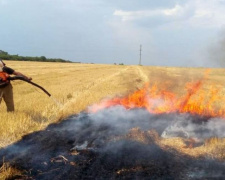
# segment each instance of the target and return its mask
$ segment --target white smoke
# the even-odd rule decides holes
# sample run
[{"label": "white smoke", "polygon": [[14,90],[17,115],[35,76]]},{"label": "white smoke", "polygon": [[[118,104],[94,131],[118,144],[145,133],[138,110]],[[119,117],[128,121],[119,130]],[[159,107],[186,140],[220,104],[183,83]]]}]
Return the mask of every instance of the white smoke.
[{"label": "white smoke", "polygon": [[174,122],[169,126],[168,126],[162,134],[162,137],[166,138],[175,137],[193,138],[197,138],[198,140],[203,141],[206,139],[213,137],[217,137],[221,138],[225,137],[225,120],[221,118],[209,118],[211,119],[200,121],[202,120],[195,119],[196,117],[189,115],[187,117],[183,117],[181,116],[178,120]]},{"label": "white smoke", "polygon": [[208,49],[208,58],[211,63],[214,63],[214,66],[217,67],[222,68],[220,67],[225,67],[225,31],[223,28],[223,30],[218,33],[218,34],[211,43],[211,44]]},{"label": "white smoke", "polygon": [[[87,113],[81,114],[75,118],[79,121],[74,122],[74,125],[70,125],[65,129],[73,129],[73,131],[78,131],[83,135],[80,135],[81,138],[78,137],[76,142],[84,143],[88,139],[82,138],[88,134],[89,140],[95,139],[94,141],[102,140],[102,136],[111,136],[124,135],[129,132],[130,129],[137,127],[144,131],[153,129],[157,131],[159,135],[163,138],[177,137],[188,138],[195,138],[203,142],[206,139],[213,137],[217,137],[221,138],[225,137],[225,120],[221,118],[210,118],[202,117],[197,115],[185,114],[174,113],[168,114],[150,114],[147,110],[142,108],[138,109],[127,109],[120,105],[108,108],[99,111],[95,113]],[[81,132],[80,129],[84,129]]]}]

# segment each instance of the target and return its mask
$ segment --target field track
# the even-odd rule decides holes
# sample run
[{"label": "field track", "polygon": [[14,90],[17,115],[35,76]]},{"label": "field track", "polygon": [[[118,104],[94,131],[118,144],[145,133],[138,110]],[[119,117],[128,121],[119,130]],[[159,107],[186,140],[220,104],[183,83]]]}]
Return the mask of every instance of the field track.
[{"label": "field track", "polygon": [[136,66],[136,68],[141,79],[145,82],[149,82],[149,78],[146,73],[144,73],[143,69],[140,67]]}]

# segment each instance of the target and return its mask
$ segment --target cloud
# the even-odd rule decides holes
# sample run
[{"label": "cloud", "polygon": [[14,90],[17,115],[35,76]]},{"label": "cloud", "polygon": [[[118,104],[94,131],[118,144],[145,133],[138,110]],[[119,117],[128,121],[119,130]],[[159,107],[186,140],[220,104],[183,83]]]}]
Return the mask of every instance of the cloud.
[{"label": "cloud", "polygon": [[[216,67],[215,63],[208,59],[207,55],[209,44],[212,44],[212,40],[215,39],[219,31],[223,28],[225,16],[224,10],[225,6],[225,0],[189,0],[187,1],[170,1],[171,3],[166,6],[150,6],[146,3],[144,8],[128,8],[122,7],[115,8],[112,14],[112,18],[109,24],[111,27],[115,35],[114,39],[118,38],[121,44],[123,43],[123,47],[128,47],[130,48],[139,42],[143,45],[143,64],[178,66]],[[131,50],[134,52],[134,46]],[[137,50],[137,44],[136,46],[136,52]]]},{"label": "cloud", "polygon": [[144,21],[146,22],[145,26],[148,27],[148,21],[151,22],[151,19],[157,18],[158,19],[164,19],[160,25],[168,25],[168,22],[174,25],[182,25],[194,27],[206,27],[210,28],[215,27],[219,27],[224,24],[225,14],[224,15],[225,0],[190,0],[183,4],[174,4],[174,6],[170,8],[164,8],[152,9],[132,11],[116,10],[114,11],[113,15],[119,17],[123,21],[131,21],[138,24],[138,21]]},{"label": "cloud", "polygon": [[179,5],[174,5],[176,6],[172,8],[151,10],[134,11],[130,11],[116,10],[115,11],[113,15],[121,17],[122,21],[129,21],[136,20],[144,18],[150,18],[156,16],[176,16],[183,13],[183,9],[184,8]]},{"label": "cloud", "polygon": [[183,10],[183,8],[179,5],[175,5],[175,7],[171,9],[167,9],[163,10],[163,14],[167,15],[165,16],[169,16],[173,15],[173,16],[178,14],[182,12]]}]

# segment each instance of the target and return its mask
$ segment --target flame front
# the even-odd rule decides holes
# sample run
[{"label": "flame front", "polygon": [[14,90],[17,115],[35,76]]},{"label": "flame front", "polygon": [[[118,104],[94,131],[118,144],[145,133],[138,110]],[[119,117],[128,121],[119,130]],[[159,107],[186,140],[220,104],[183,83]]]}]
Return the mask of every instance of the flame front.
[{"label": "flame front", "polygon": [[219,90],[212,86],[208,90],[202,88],[203,82],[205,79],[204,77],[203,79],[193,83],[187,83],[185,86],[186,94],[182,96],[179,96],[172,92],[164,90],[160,90],[160,88],[155,85],[151,85],[147,84],[141,89],[136,91],[132,94],[125,97],[120,98],[118,97],[111,99],[104,100],[98,104],[93,105],[90,109],[91,112],[96,112],[102,109],[118,105],[124,106],[126,109],[139,108],[146,108],[149,112],[154,114],[169,113],[175,113],[173,112],[182,113],[187,113],[204,116],[217,117],[225,117],[224,107],[221,107],[221,101],[225,98],[218,94]]}]

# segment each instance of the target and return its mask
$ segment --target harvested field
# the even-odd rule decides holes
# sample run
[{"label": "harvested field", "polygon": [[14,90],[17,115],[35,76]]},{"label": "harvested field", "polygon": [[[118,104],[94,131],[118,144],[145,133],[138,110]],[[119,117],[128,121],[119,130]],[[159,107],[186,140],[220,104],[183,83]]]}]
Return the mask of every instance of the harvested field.
[{"label": "harvested field", "polygon": [[[62,179],[104,179],[139,178],[143,179],[151,177],[155,179],[208,179],[225,177],[225,144],[224,135],[225,129],[224,110],[225,90],[224,69],[185,68],[165,67],[83,64],[57,63],[20,62],[8,61],[7,65],[33,78],[33,81],[43,86],[52,94],[52,98],[48,98],[43,92],[24,82],[12,82],[14,88],[16,113],[7,113],[4,104],[0,106],[0,117],[2,126],[0,128],[0,156],[2,160],[1,177],[7,178]],[[160,105],[162,98],[164,102],[177,100],[182,103],[168,107],[183,107],[179,109],[164,110],[168,103],[164,104],[163,108],[155,108],[155,103]],[[143,99],[143,95],[133,96],[138,92],[150,93],[148,99]],[[183,133],[171,133],[174,127],[181,127]],[[154,107],[147,103],[152,99],[154,93]],[[151,91],[143,91],[147,85]],[[201,107],[196,112],[192,109],[197,107]],[[169,95],[168,99],[165,95]]]}]

